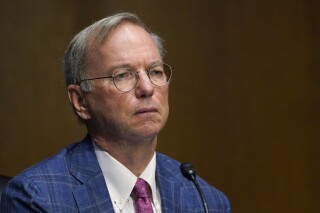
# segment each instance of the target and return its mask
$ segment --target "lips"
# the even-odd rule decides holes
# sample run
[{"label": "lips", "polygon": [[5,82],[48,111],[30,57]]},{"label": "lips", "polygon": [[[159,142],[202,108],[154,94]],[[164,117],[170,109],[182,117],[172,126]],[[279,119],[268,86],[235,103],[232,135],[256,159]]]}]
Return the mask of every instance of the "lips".
[{"label": "lips", "polygon": [[142,108],[136,111],[135,114],[135,115],[142,114],[151,113],[155,113],[159,111],[155,108],[153,107],[151,108]]}]

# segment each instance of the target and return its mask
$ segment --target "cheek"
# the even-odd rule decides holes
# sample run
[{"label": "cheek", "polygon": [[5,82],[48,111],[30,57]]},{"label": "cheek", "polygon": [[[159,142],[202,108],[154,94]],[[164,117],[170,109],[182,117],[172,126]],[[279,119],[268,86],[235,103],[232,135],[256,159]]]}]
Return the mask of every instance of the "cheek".
[{"label": "cheek", "polygon": [[169,95],[169,87],[167,86],[166,88],[165,86],[161,92],[161,102],[162,100],[164,104],[168,105],[168,103],[169,99],[168,101]]},{"label": "cheek", "polygon": [[99,115],[99,116],[103,115],[105,116],[113,112],[113,104],[112,97],[108,96],[108,94],[101,92],[97,92],[97,90],[92,92],[88,100],[88,104],[90,109],[94,115]]},{"label": "cheek", "polygon": [[165,89],[161,91],[159,95],[159,99],[158,99],[160,103],[160,104],[162,107],[163,113],[168,114],[169,110],[169,101],[168,90],[167,88],[163,88]]},{"label": "cheek", "polygon": [[106,100],[105,107],[107,107],[103,110],[106,110],[109,114],[117,119],[124,119],[128,118],[129,115],[130,117],[130,109],[132,105],[132,103],[128,99],[124,97],[120,94],[116,97],[111,97]]}]

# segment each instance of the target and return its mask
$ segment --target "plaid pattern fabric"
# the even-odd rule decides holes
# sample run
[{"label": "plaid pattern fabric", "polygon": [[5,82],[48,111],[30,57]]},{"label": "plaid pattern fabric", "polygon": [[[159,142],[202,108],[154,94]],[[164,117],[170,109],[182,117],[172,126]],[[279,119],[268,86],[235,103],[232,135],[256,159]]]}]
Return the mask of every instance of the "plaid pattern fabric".
[{"label": "plaid pattern fabric", "polygon": [[[83,141],[69,146],[50,158],[35,165],[22,172],[11,180],[2,193],[0,213],[25,212],[84,212],[93,213],[97,212],[110,213],[114,211],[102,172],[97,161],[92,143],[88,135]],[[201,199],[193,183],[184,178],[180,173],[179,164],[178,162],[162,154],[157,153],[157,163],[156,174],[157,182],[160,191],[162,208],[163,213],[189,213],[203,212]],[[205,182],[201,178],[197,178],[200,185],[205,195],[210,213],[231,213],[230,205],[225,195]]]}]

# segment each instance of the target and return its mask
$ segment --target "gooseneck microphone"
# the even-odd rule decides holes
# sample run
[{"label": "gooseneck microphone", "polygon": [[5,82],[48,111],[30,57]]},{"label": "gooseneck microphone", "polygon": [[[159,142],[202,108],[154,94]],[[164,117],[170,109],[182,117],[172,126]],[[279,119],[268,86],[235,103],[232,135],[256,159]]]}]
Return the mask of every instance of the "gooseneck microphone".
[{"label": "gooseneck microphone", "polygon": [[193,182],[195,185],[200,195],[203,205],[205,212],[205,213],[209,213],[206,201],[203,193],[197,181],[196,180],[196,172],[193,166],[190,162],[183,162],[185,163],[181,163],[180,168],[182,175]]}]

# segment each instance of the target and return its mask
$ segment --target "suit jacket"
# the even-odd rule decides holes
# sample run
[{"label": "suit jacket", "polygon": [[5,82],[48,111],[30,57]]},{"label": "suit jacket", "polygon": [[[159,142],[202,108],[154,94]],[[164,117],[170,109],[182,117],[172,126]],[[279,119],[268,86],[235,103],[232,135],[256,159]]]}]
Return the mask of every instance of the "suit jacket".
[{"label": "suit jacket", "polygon": [[[109,213],[114,212],[113,206],[106,185],[103,174],[98,163],[90,137],[87,136],[84,140],[78,143],[70,145],[52,157],[37,164],[24,171],[12,179],[2,193],[1,206],[1,212],[64,212],[68,213],[75,212],[102,212]],[[159,186],[163,213],[171,213],[204,212],[201,199],[193,183],[182,176],[179,168],[180,164],[176,161],[162,154],[157,153],[156,158],[156,179]],[[231,210],[228,200],[224,194],[208,184],[200,178],[197,179],[202,189],[207,201],[209,212],[214,213],[229,213]]]}]

